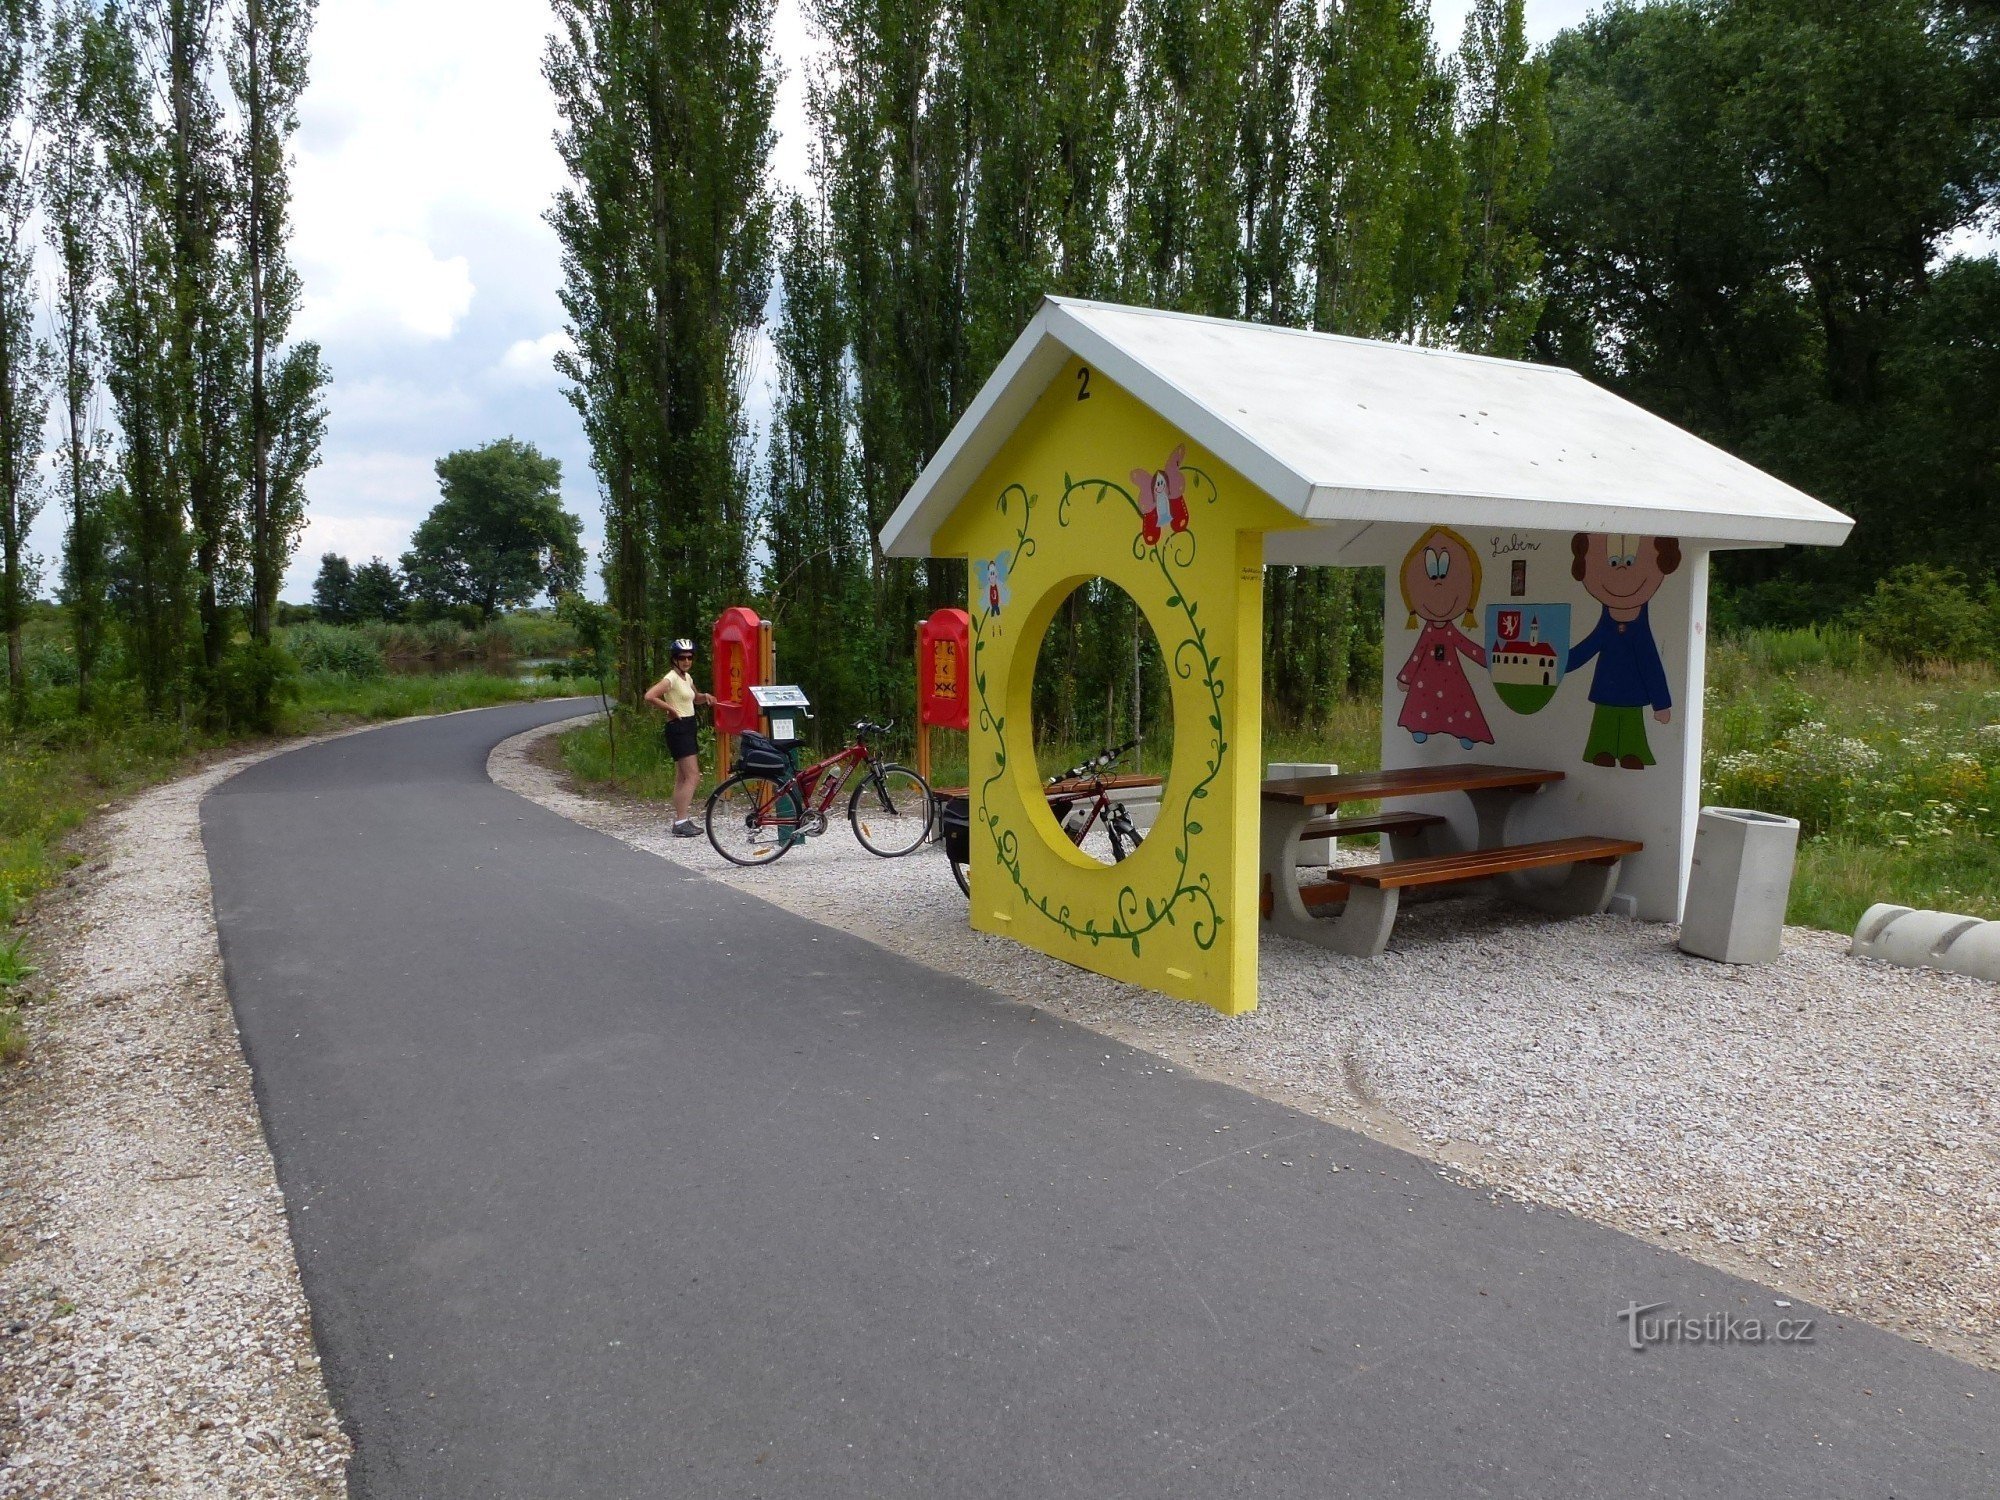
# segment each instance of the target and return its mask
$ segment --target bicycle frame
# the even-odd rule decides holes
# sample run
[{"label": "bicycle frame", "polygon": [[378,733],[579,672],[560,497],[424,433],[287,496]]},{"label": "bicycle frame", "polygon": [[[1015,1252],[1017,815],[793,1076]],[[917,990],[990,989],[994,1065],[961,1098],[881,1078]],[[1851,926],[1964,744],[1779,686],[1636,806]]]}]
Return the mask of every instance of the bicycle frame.
[{"label": "bicycle frame", "polygon": [[872,767],[873,758],[865,742],[858,742],[796,773],[795,779],[807,804],[800,810],[824,815],[833,806],[857,769],[862,766]]}]

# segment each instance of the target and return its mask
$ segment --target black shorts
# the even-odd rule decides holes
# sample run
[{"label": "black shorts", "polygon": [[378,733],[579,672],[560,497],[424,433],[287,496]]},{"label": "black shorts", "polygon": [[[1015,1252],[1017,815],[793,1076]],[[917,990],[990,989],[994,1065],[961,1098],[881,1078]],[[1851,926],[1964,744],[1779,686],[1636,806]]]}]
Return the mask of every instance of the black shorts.
[{"label": "black shorts", "polygon": [[664,726],[664,740],[670,757],[676,761],[698,754],[698,727],[693,717],[683,717],[666,722]]}]

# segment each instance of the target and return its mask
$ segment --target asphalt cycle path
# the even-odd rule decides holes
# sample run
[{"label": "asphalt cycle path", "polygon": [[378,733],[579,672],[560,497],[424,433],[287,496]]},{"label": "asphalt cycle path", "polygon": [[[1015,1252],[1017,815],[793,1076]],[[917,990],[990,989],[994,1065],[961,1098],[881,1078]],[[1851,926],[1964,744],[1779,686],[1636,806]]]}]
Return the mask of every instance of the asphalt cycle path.
[{"label": "asphalt cycle path", "polygon": [[[483,767],[493,744],[576,707],[535,703],[389,726],[275,756],[216,788],[202,815],[227,971],[335,1399],[358,1444],[350,1488],[357,1497],[1198,1497],[1971,1497],[2000,1495],[2000,1380],[1879,1330],[1837,1319],[1590,1223],[1452,1183],[1431,1165],[916,965],[572,823],[491,784]],[[1649,1305],[1653,1331],[1716,1337],[1633,1348],[1627,1307]],[[1814,1319],[1811,1341],[1776,1342],[1777,1318]]]}]

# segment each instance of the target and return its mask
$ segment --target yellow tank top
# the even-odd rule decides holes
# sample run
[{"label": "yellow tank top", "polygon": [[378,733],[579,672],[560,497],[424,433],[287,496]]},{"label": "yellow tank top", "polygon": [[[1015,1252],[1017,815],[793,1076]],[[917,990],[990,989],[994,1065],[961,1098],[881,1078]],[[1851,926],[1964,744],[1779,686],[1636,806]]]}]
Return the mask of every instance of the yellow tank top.
[{"label": "yellow tank top", "polygon": [[663,678],[663,697],[668,707],[679,717],[690,717],[694,714],[696,688],[691,676],[670,668]]}]

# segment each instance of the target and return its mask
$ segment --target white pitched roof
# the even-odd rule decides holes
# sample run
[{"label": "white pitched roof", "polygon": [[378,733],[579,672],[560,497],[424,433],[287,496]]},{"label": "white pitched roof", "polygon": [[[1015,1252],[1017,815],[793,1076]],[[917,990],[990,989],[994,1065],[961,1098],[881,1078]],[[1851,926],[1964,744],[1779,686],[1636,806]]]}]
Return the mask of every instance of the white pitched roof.
[{"label": "white pitched roof", "polygon": [[1377,520],[1672,535],[1726,544],[1840,544],[1853,526],[1849,517],[1565,369],[1434,349],[1050,296],[883,527],[882,542],[891,555],[927,556],[935,532],[1070,356],[1081,359],[1308,522],[1313,531],[1270,534],[1267,555],[1273,561],[1333,561]]}]

